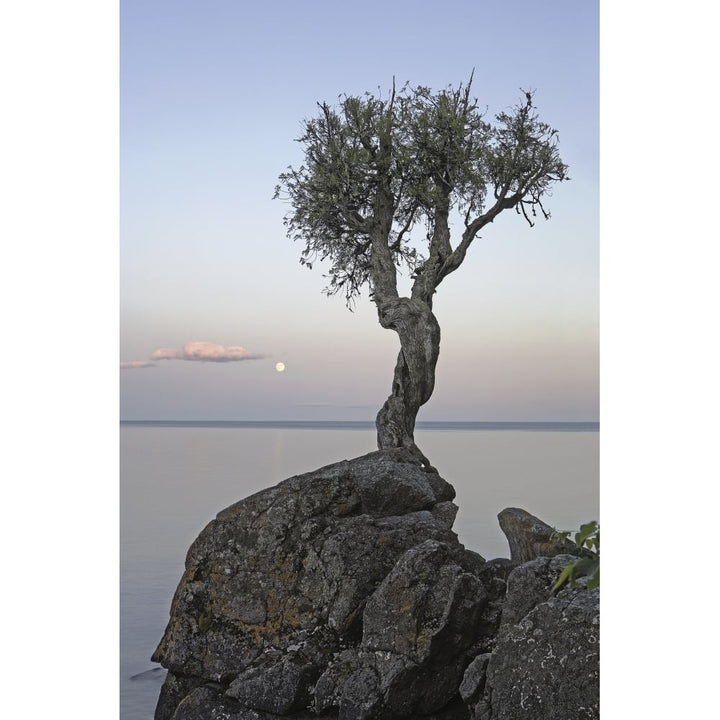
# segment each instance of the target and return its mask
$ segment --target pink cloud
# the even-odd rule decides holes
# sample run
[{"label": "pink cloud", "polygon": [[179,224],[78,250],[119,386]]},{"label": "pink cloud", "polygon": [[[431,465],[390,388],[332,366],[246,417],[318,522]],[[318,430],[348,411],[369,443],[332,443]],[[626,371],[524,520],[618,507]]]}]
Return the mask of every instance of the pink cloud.
[{"label": "pink cloud", "polygon": [[124,361],[120,362],[120,369],[137,369],[150,367],[154,367],[154,364],[148,361],[134,360],[136,361]]},{"label": "pink cloud", "polygon": [[152,360],[182,359],[182,351],[176,350],[169,348],[161,348],[154,351],[150,356]]},{"label": "pink cloud", "polygon": [[169,348],[160,348],[152,353],[151,360],[169,360],[173,359],[191,361],[230,362],[265,358],[262,354],[253,353],[240,346],[225,346],[213,343],[200,341],[186,343],[181,350]]}]

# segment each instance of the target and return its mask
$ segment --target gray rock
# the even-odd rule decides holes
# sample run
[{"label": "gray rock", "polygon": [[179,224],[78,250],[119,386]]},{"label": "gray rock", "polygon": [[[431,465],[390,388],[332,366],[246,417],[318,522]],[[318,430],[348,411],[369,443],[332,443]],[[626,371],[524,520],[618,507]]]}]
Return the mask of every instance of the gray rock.
[{"label": "gray rock", "polygon": [[458,549],[434,540],[427,540],[405,552],[367,602],[364,614],[363,634],[361,646],[366,651],[390,652],[406,656],[419,664],[424,664],[430,659],[443,663],[469,647],[475,637],[475,626],[480,612],[487,600],[487,594],[476,576],[466,571],[458,564],[463,558]]},{"label": "gray rock", "polygon": [[[339,707],[342,694],[348,680],[361,665],[356,649],[349,649],[337,653],[318,680],[314,689],[314,709],[317,714],[322,715],[333,708]],[[367,663],[368,667],[373,663]]]},{"label": "gray rock", "polygon": [[516,563],[523,563],[539,557],[550,557],[560,554],[583,555],[587,554],[572,542],[553,538],[554,528],[524,510],[517,508],[507,508],[499,513],[498,518],[500,526],[508,540],[512,561]]},{"label": "gray rock", "polygon": [[599,719],[599,591],[573,590],[568,589],[536,606],[517,624],[504,628],[488,664],[486,685],[482,704],[475,716],[483,720],[592,720]]},{"label": "gray rock", "polygon": [[[550,599],[550,588],[565,565],[575,559],[548,538],[553,529],[520,509],[502,511],[501,520],[515,558],[533,557],[522,565],[503,559],[488,561],[463,547],[451,529],[457,510],[452,487],[412,452],[397,450],[374,453],[289,479],[222,510],[188,550],[185,571],[173,599],[170,621],[153,658],[168,670],[156,711],[156,720],[308,720],[319,715],[332,720],[391,720],[410,717],[436,720],[583,720],[597,715],[597,594],[567,589]],[[534,557],[542,551],[554,557]]]},{"label": "gray rock", "polygon": [[204,682],[200,679],[195,677],[178,676],[171,672],[168,672],[160,691],[159,697],[154,716],[154,720],[169,720],[172,716],[175,709],[181,701]]},{"label": "gray rock", "polygon": [[538,558],[514,568],[508,576],[506,597],[502,608],[501,629],[519,622],[536,606],[549,598],[552,587],[565,567],[578,559],[574,556],[563,554],[551,558],[547,557]]},{"label": "gray rock", "polygon": [[[593,720],[598,717],[599,677],[599,591],[574,590],[566,589],[551,598],[551,589],[563,569],[578,558],[571,555],[559,555],[552,557],[541,557],[516,567],[507,575],[507,589],[502,607],[501,619],[491,654],[484,653],[475,658],[466,671],[459,690],[471,713],[472,720]],[[485,568],[486,574],[492,570],[492,560]]]},{"label": "gray rock", "polygon": [[432,508],[431,512],[437,519],[446,524],[448,528],[452,527],[458,511],[457,505],[450,501],[445,501],[437,504]]},{"label": "gray rock", "polygon": [[466,704],[471,705],[475,703],[484,689],[487,669],[491,653],[484,653],[479,655],[470,663],[465,672],[459,688],[459,692],[462,699]]},{"label": "gray rock", "polygon": [[230,685],[226,692],[227,696],[237,699],[241,705],[263,711],[283,715],[307,708],[309,701],[309,690],[317,679],[320,673],[318,665],[304,658],[302,654],[293,652],[285,654],[270,651],[258,662],[240,674]]},{"label": "gray rock", "polygon": [[380,712],[383,701],[378,674],[372,666],[367,665],[360,667],[351,674],[345,683],[340,697],[338,718],[345,720],[366,720],[377,717]]},{"label": "gray rock", "polygon": [[[194,690],[184,698],[175,711],[174,720],[281,720],[281,716],[244,707],[235,701],[223,696],[222,692],[217,686],[205,685]],[[317,720],[315,715],[306,711],[282,716],[282,720]]]},{"label": "gray rock", "polygon": [[485,563],[475,571],[488,595],[488,603],[483,609],[479,621],[477,631],[477,653],[489,652],[494,648],[496,636],[500,625],[507,589],[507,579],[511,571],[516,567],[508,558],[496,558]]},{"label": "gray rock", "polygon": [[[367,600],[407,550],[431,538],[454,548],[456,555],[470,558],[451,529],[453,488],[435,472],[424,469],[413,454],[399,450],[378,452],[289,479],[224,509],[202,532],[188,551],[184,573],[173,600],[169,625],[152,659],[169,669],[174,679],[158,701],[158,720],[168,720],[183,696],[202,683],[217,682],[240,702],[259,711],[289,712],[307,699],[307,690],[333,653],[358,642],[363,632],[362,619]],[[473,562],[480,567],[484,560],[472,554]],[[296,652],[301,651],[304,659],[298,665]]]},{"label": "gray rock", "polygon": [[[363,614],[363,636],[356,653],[347,651],[331,664],[316,686],[316,711],[323,711],[336,704],[339,708],[339,720],[370,717],[402,718],[433,713],[447,706],[457,695],[459,683],[468,660],[467,651],[475,641],[478,619],[487,599],[487,594],[476,576],[462,567],[466,556],[461,546],[428,540],[406,552],[368,600]],[[361,697],[365,699],[360,710],[352,709]]]}]

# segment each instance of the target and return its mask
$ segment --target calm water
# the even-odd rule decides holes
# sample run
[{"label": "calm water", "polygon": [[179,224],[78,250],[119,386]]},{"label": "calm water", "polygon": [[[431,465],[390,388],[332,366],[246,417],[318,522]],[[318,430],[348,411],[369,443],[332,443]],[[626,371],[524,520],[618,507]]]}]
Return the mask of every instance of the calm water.
[{"label": "calm water", "polygon": [[[149,660],[165,628],[172,596],[181,575],[187,547],[219,510],[242,498],[293,475],[375,450],[375,430],[370,423],[166,423],[122,423],[120,430],[120,585],[120,720],[151,720],[164,672]],[[522,507],[559,529],[576,529],[581,523],[598,518],[599,435],[596,424],[424,423],[416,430],[416,441],[441,475],[455,486],[459,511],[454,528],[463,543],[488,559],[509,556],[508,546],[495,517],[504,507]]]}]

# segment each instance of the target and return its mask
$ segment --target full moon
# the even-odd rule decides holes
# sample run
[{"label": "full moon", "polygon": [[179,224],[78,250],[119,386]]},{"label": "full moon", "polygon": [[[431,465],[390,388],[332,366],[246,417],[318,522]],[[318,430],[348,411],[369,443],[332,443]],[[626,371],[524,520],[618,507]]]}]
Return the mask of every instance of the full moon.
[{"label": "full moon", "polygon": [[283,372],[285,369],[285,364],[282,362],[278,362],[277,364],[276,362],[275,368],[277,372]]}]

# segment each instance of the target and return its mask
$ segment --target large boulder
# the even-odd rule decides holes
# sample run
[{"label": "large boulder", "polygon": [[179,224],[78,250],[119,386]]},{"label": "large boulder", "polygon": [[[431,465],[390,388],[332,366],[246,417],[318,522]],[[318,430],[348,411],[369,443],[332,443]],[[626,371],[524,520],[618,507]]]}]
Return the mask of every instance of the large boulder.
[{"label": "large boulder", "polygon": [[[264,714],[287,715],[304,711],[313,702],[314,684],[343,650],[356,647],[367,634],[363,653],[389,653],[402,636],[414,645],[413,655],[402,669],[404,686],[421,683],[429,668],[441,665],[435,656],[453,661],[452,678],[441,681],[452,684],[464,671],[463,660],[453,659],[452,642],[458,642],[458,654],[464,653],[483,602],[483,588],[471,571],[484,565],[483,558],[464,549],[451,529],[456,511],[453,487],[409,452],[396,450],[373,453],[292,478],[222,510],[193,543],[187,555],[185,570],[172,602],[170,622],[152,658],[170,670],[156,710],[156,720],[169,720],[177,712],[187,713],[197,697],[221,692],[223,707],[238,705]],[[419,546],[427,547],[428,578],[437,570],[443,582],[438,585],[409,578],[402,565],[395,575],[418,595],[408,595],[407,602],[430,603],[416,626],[401,628],[393,639],[365,610],[370,598],[383,622],[404,619],[404,601],[396,605],[388,577],[408,551]],[[370,665],[347,688],[347,696],[369,681]],[[379,677],[382,683],[390,671],[382,668]],[[449,689],[442,694],[443,699],[453,697]],[[397,655],[405,657],[405,644]],[[416,569],[424,562],[417,558]]]},{"label": "large boulder", "polygon": [[339,720],[362,720],[366,718],[396,718],[429,715],[447,706],[458,695],[458,687],[469,658],[468,650],[476,642],[479,617],[488,601],[488,596],[476,574],[477,565],[469,562],[458,547],[433,540],[428,540],[406,552],[368,600],[364,611],[362,639],[357,649],[340,654],[318,681],[315,692],[317,711],[337,708]]},{"label": "large boulder", "polygon": [[507,593],[494,652],[479,655],[467,668],[459,691],[476,720],[596,720],[599,716],[599,590],[565,588],[556,595],[551,595],[551,588],[561,571],[577,557],[568,555],[560,555],[550,558],[540,558],[516,567],[508,576]]},{"label": "large boulder", "polygon": [[152,658],[169,669],[154,716],[158,720],[305,720],[319,716],[334,720],[385,720],[411,718],[430,720],[581,720],[597,718],[597,654],[598,592],[566,589],[551,598],[550,589],[562,570],[576,556],[560,553],[573,545],[556,541],[549,526],[523,510],[511,508],[500,514],[501,525],[509,537],[512,559],[486,560],[463,547],[452,529],[456,511],[453,488],[418,455],[402,449],[372,453],[291,478],[222,510],[189,548],[184,573],[174,597],[168,627]]}]

